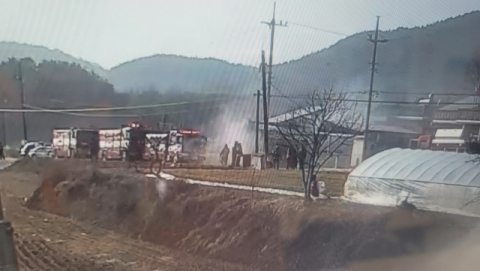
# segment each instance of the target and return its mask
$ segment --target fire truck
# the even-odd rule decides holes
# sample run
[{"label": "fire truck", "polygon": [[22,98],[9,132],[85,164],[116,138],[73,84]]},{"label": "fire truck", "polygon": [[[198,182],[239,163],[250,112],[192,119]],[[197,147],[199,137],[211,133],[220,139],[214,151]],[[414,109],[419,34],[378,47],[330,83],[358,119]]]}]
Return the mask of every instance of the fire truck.
[{"label": "fire truck", "polygon": [[99,130],[99,155],[102,160],[121,159],[126,160],[127,156],[127,152],[129,145],[129,131],[133,128],[130,126],[126,126],[119,129],[103,129]]},{"label": "fire truck", "polygon": [[206,158],[206,150],[207,138],[201,135],[200,131],[192,129],[180,129],[178,130],[171,130],[169,133],[169,142],[168,151],[167,162],[171,162],[174,164],[203,164]]},{"label": "fire truck", "polygon": [[157,152],[161,142],[165,141],[168,134],[168,132],[157,131],[138,123],[132,123],[119,129],[103,129],[99,130],[99,144],[100,150],[99,155],[102,160],[138,160],[150,160],[153,153]]},{"label": "fire truck", "polygon": [[92,129],[70,128],[64,129],[53,129],[53,138],[52,143],[55,157],[72,158],[88,158],[90,155],[90,146],[92,142],[98,142],[99,136],[99,131]]},{"label": "fire truck", "polygon": [[189,129],[156,130],[138,123],[133,123],[117,129],[102,129],[98,130],[73,128],[69,129],[55,129],[53,132],[53,146],[56,157],[76,158],[89,157],[90,145],[94,142],[98,142],[99,146],[99,158],[103,160],[119,160],[130,161],[149,160],[156,159],[157,154],[163,160],[168,163],[174,164],[203,164],[206,157],[206,148],[207,138],[201,135],[199,130]]}]

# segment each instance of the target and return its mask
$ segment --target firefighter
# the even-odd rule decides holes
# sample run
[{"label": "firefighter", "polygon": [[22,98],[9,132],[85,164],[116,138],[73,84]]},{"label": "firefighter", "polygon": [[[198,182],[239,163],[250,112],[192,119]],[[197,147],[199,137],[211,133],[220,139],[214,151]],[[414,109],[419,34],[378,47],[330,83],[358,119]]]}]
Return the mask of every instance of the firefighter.
[{"label": "firefighter", "polygon": [[5,159],[4,150],[4,148],[2,143],[0,140],[0,159]]},{"label": "firefighter", "polygon": [[273,161],[274,167],[275,169],[279,169],[279,164],[281,155],[280,150],[278,146],[277,145],[273,153]]},{"label": "firefighter", "polygon": [[222,165],[225,166],[228,164],[228,156],[230,151],[227,144],[226,143],[220,154],[221,162]]},{"label": "firefighter", "polygon": [[232,166],[235,166],[236,164],[237,151],[238,141],[235,141],[234,145],[232,149]]},{"label": "firefighter", "polygon": [[243,156],[243,151],[241,143],[237,142],[238,144],[237,143],[236,156],[236,161],[235,165],[238,166],[240,166],[240,160]]},{"label": "firefighter", "polygon": [[293,146],[289,148],[289,150],[287,160],[287,169],[296,169],[297,159],[297,154],[296,150]]},{"label": "firefighter", "polygon": [[306,158],[307,152],[304,146],[302,146],[301,150],[298,155],[299,169],[302,170],[304,169],[305,160]]},{"label": "firefighter", "polygon": [[99,142],[94,138],[92,138],[90,144],[90,157],[92,161],[92,162],[96,162],[98,158],[99,148]]},{"label": "firefighter", "polygon": [[318,198],[320,194],[319,188],[318,187],[318,183],[316,179],[316,175],[312,175],[311,180],[311,196],[315,198]]}]

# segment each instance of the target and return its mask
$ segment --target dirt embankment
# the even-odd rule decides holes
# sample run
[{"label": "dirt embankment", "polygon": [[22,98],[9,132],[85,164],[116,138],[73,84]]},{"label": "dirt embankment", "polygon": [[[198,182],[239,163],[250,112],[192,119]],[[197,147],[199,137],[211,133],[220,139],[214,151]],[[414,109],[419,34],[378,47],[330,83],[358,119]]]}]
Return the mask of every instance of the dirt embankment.
[{"label": "dirt embankment", "polygon": [[[70,165],[62,165],[63,170],[51,170],[45,166],[43,183],[27,202],[30,207],[70,217],[124,233],[132,237],[178,249],[200,256],[245,265],[250,269],[271,270],[316,270],[342,268],[353,262],[441,249],[451,242],[451,238],[460,236],[474,227],[476,220],[416,212],[412,214],[403,210],[398,211],[388,208],[359,205],[338,201],[327,201],[304,203],[301,199],[185,184],[181,182],[149,179],[128,171],[116,170],[113,174],[91,168],[69,169]],[[442,240],[437,240],[439,235],[443,236]]]}]

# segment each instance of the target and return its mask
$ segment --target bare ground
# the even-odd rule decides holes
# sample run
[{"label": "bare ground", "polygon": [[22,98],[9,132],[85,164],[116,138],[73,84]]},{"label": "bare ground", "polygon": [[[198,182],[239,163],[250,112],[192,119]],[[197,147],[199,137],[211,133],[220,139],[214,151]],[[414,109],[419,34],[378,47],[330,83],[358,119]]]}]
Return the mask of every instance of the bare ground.
[{"label": "bare ground", "polygon": [[[71,164],[56,161],[52,164],[17,164],[0,175],[7,196],[9,217],[17,231],[21,264],[31,270],[65,269],[66,262],[78,262],[77,270],[86,270],[81,264],[89,264],[87,270],[219,270],[335,270],[341,268],[369,270],[389,270],[390,268],[374,269],[369,263],[377,267],[390,259],[408,259],[415,255],[436,255],[460,243],[476,231],[477,219],[432,213],[418,212],[411,213],[400,209],[353,204],[336,200],[328,200],[306,203],[297,198],[191,185],[174,181],[155,182],[111,164],[102,164],[100,170],[92,170],[78,162]],[[31,196],[28,201],[30,207],[60,214],[60,216],[25,208],[23,197]],[[52,174],[51,167],[69,170],[57,170]],[[165,185],[163,190],[157,187],[160,183]],[[414,270],[414,268],[400,269],[396,270]],[[139,186],[131,187],[134,182]]]},{"label": "bare ground", "polygon": [[25,207],[26,200],[41,183],[42,179],[35,171],[36,167],[32,167],[20,172],[15,169],[0,173],[6,219],[12,222],[15,232],[15,240],[17,248],[17,254],[21,270],[179,270],[249,270],[245,267],[199,257],[182,252],[128,237],[125,233],[120,233],[93,225],[89,221],[83,222],[67,217],[59,216],[42,211],[34,210]]},{"label": "bare ground", "polygon": [[[251,169],[232,169],[226,168],[222,169],[194,168],[167,168],[164,171],[177,177],[186,179],[188,178],[198,180],[216,182],[254,186],[279,189],[300,192],[304,192],[301,179],[302,175],[300,170],[291,170],[279,169],[281,170],[269,169],[260,171]],[[317,178],[317,180],[326,182],[326,190],[324,193],[326,196],[335,197],[343,196],[343,187],[349,172],[333,171],[321,172]]]}]

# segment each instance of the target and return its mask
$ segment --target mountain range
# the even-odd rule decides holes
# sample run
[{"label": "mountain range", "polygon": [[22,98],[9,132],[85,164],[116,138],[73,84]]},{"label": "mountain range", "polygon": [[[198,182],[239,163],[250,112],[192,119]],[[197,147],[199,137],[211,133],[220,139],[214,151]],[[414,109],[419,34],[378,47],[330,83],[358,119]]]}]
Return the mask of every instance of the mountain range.
[{"label": "mountain range", "polygon": [[[471,13],[413,29],[399,28],[393,31],[379,31],[379,39],[385,39],[389,41],[378,45],[374,90],[378,91],[375,96],[377,100],[416,101],[424,94],[433,92],[438,94],[449,93],[460,94],[473,92],[480,68],[477,64],[480,50],[480,12],[476,11]],[[31,57],[37,62],[44,60],[56,60],[76,63],[89,71],[93,71],[113,84],[116,91],[123,92],[143,90],[155,90],[163,93],[176,92],[211,93],[250,95],[261,87],[261,77],[257,67],[232,64],[225,61],[211,58],[207,59],[190,58],[171,55],[156,55],[133,60],[119,65],[109,70],[103,69],[100,65],[79,59],[57,50],[50,50],[44,47],[7,42],[0,42],[0,60],[5,60],[11,57]],[[367,99],[365,94],[369,87],[371,61],[373,45],[367,39],[371,31],[356,34],[341,40],[330,47],[296,60],[273,66],[273,86],[272,93],[286,96],[306,94],[315,89],[333,88],[339,91],[353,93],[357,99]],[[294,99],[272,99],[272,104],[283,109],[300,106]],[[443,101],[452,101],[454,96],[437,95]],[[276,47],[277,52],[283,49]]]}]

